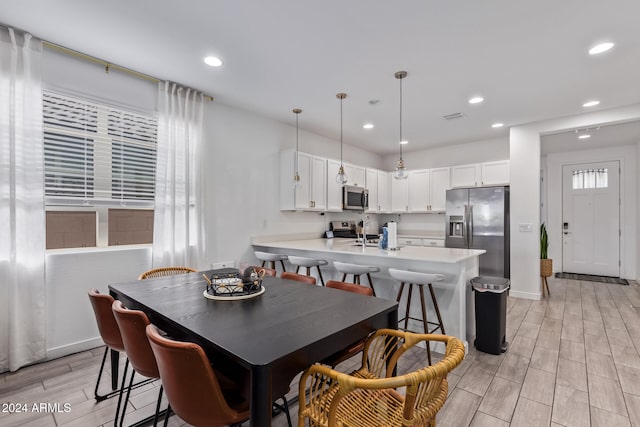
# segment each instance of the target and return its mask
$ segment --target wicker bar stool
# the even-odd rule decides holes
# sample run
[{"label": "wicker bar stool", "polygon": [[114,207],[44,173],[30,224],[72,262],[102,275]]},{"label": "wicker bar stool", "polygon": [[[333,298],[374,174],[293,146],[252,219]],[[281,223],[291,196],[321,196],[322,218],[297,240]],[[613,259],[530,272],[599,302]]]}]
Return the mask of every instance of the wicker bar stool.
[{"label": "wicker bar stool", "polygon": [[288,258],[286,255],[270,253],[266,252],[258,251],[254,251],[256,258],[262,262],[261,266],[265,268],[267,261],[269,264],[269,268],[276,270],[276,262],[280,262],[283,272],[287,271],[286,270],[284,262]]},{"label": "wicker bar stool", "polygon": [[[400,302],[406,282],[409,284],[408,294],[406,302],[405,318],[399,319],[398,324],[404,321],[404,328],[399,328],[409,332],[408,323],[409,319],[423,322],[424,334],[431,334],[439,329],[441,334],[446,334],[444,326],[435,294],[433,290],[432,283],[444,280],[444,274],[426,273],[394,269],[389,268],[389,273],[393,278],[400,282],[400,288],[397,297],[397,302]],[[421,305],[421,318],[416,317],[412,317],[410,311],[413,287],[414,285],[418,285]],[[434,322],[428,321],[425,302],[424,289],[424,284],[428,285],[432,301],[438,322]],[[431,364],[431,355],[429,343],[427,341],[427,352],[429,364]],[[428,325],[436,326],[430,330]]]},{"label": "wicker bar stool", "polygon": [[322,286],[325,284],[323,278],[320,268],[321,265],[327,265],[328,263],[326,260],[320,259],[311,258],[295,256],[289,256],[288,259],[291,264],[296,266],[296,273],[300,272],[299,271],[300,267],[306,267],[306,275],[309,276],[311,275],[311,268],[316,267]]},{"label": "wicker bar stool", "polygon": [[334,261],[333,265],[335,269],[343,274],[341,281],[345,282],[347,275],[353,275],[353,284],[361,284],[360,275],[366,275],[369,282],[369,286],[373,292],[373,296],[375,296],[375,291],[372,284],[371,273],[379,272],[380,270],[378,267],[353,264]]}]

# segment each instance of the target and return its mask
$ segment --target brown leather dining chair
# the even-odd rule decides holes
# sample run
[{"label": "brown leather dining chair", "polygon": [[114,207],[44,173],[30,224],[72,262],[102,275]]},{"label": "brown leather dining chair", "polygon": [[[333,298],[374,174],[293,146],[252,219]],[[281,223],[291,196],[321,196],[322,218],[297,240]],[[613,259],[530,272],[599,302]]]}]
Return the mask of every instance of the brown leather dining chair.
[{"label": "brown leather dining chair", "polygon": [[[136,373],[145,377],[155,379],[161,379],[155,357],[146,336],[146,326],[151,323],[144,312],[137,310],[130,310],[124,307],[121,301],[115,300],[112,305],[113,314],[119,327],[126,353],[133,368],[122,410],[120,425],[124,425],[124,420],[132,386],[134,377]],[[162,384],[159,391],[153,425],[156,426],[158,419],[163,390]]]},{"label": "brown leather dining chair", "polygon": [[[122,379],[122,383],[119,389],[104,395],[98,395],[98,389],[109,349],[122,353],[126,353],[119,327],[116,321],[111,307],[115,299],[108,294],[102,294],[96,289],[90,289],[88,293],[89,298],[92,305],[99,332],[106,346],[95,389],[94,394],[96,401],[100,401],[113,396],[118,393],[119,397],[115,415],[114,426],[117,426],[118,417],[120,410],[124,387],[129,364],[129,360],[127,357]],[[138,387],[151,381],[146,379],[145,381],[137,383],[134,387]]]},{"label": "brown leather dining chair", "polygon": [[280,275],[282,279],[292,280],[312,285],[316,285],[316,281],[315,277],[303,275],[291,272],[284,272]]},{"label": "brown leather dining chair", "polygon": [[[362,351],[367,338],[366,337],[347,348],[336,353],[321,362],[334,368],[340,363],[349,359]],[[350,283],[335,281],[331,280],[326,282],[325,287],[337,289],[349,292],[356,293],[368,296],[373,296],[373,290],[372,288]]]},{"label": "brown leather dining chair", "polygon": [[197,272],[197,270],[189,267],[178,266],[176,267],[168,267],[156,268],[145,272],[140,275],[138,279],[141,280],[153,278],[164,277],[182,274]]},{"label": "brown leather dining chair", "polygon": [[[195,426],[220,427],[228,425],[237,425],[249,418],[249,406],[248,401],[242,398],[236,389],[223,389],[219,380],[202,348],[195,343],[175,341],[162,336],[154,325],[147,325],[146,334],[156,359],[159,372],[171,410],[184,421]],[[165,427],[168,422],[165,417]]]}]

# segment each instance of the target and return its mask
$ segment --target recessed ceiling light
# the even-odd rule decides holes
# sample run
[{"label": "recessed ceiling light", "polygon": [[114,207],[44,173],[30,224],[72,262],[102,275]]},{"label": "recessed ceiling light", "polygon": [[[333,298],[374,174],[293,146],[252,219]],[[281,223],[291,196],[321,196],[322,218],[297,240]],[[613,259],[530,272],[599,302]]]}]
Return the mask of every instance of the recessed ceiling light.
[{"label": "recessed ceiling light", "polygon": [[367,123],[363,125],[363,128],[366,129],[370,129],[374,128],[374,125],[370,123]]},{"label": "recessed ceiling light", "polygon": [[590,55],[594,55],[602,53],[607,51],[611,49],[614,45],[614,43],[609,42],[605,42],[594,46],[588,51]]},{"label": "recessed ceiling light", "polygon": [[218,67],[222,65],[222,61],[217,57],[213,56],[209,56],[204,58],[204,62],[208,65],[214,67]]},{"label": "recessed ceiling light", "polygon": [[399,142],[401,143],[400,144],[404,145],[408,144],[408,141],[407,140],[403,140]]},{"label": "recessed ceiling light", "polygon": [[594,100],[590,101],[589,101],[583,104],[583,107],[592,107],[597,105],[600,104],[600,101]]},{"label": "recessed ceiling light", "polygon": [[591,135],[589,134],[582,134],[577,137],[580,139],[587,139],[591,137]]},{"label": "recessed ceiling light", "polygon": [[491,125],[493,129],[494,128],[499,128],[504,126],[504,124],[502,123],[495,123]]},{"label": "recessed ceiling light", "polygon": [[484,98],[479,96],[471,98],[467,101],[471,104],[475,104],[482,103],[484,100]]}]

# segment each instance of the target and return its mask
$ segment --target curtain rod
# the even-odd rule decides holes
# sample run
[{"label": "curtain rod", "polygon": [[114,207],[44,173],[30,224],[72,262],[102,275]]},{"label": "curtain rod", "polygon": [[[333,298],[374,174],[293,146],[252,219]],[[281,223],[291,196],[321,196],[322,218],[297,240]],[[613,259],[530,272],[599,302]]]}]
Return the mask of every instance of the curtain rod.
[{"label": "curtain rod", "polygon": [[[72,56],[91,62],[105,66],[105,72],[108,73],[111,68],[134,76],[138,78],[156,83],[163,81],[152,76],[121,66],[87,54],[71,49],[65,47],[57,44],[42,40],[43,46],[53,50],[56,50],[65,54]],[[213,101],[214,97],[208,95],[204,95],[204,98],[209,101]]]}]

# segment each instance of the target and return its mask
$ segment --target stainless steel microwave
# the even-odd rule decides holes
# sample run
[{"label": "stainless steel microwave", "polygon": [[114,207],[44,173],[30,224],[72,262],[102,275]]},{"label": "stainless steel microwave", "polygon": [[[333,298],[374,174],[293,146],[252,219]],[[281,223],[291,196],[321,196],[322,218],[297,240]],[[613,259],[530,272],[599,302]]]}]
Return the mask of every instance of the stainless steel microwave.
[{"label": "stainless steel microwave", "polygon": [[367,209],[369,204],[368,195],[368,190],[362,187],[344,185],[343,188],[343,210],[354,210],[363,211]]}]

